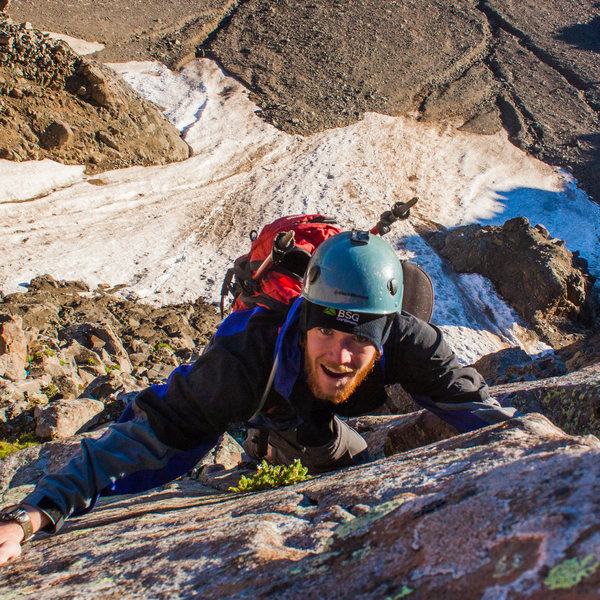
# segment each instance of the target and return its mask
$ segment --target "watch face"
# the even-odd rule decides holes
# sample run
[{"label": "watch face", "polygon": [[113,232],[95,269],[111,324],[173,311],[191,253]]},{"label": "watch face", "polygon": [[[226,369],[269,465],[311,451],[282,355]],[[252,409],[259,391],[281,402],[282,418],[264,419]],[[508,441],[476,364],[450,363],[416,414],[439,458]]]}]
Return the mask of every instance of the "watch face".
[{"label": "watch face", "polygon": [[4,521],[15,521],[19,523],[23,521],[28,521],[29,517],[28,513],[24,509],[16,507],[10,510],[3,511],[0,515],[0,519]]},{"label": "watch face", "polygon": [[17,507],[9,507],[0,513],[0,521],[6,521],[4,522],[12,521],[17,523],[22,527],[24,534],[24,538],[21,543],[25,542],[33,536],[31,520],[27,511],[21,507],[15,506]]}]

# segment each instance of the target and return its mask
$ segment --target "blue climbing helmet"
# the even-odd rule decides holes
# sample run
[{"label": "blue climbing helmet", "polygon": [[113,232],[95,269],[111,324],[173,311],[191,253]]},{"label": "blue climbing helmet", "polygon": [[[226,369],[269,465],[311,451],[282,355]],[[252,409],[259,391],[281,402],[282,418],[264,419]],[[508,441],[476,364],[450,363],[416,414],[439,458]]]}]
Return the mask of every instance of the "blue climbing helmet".
[{"label": "blue climbing helmet", "polygon": [[402,310],[403,286],[403,268],[393,248],[379,236],[360,230],[353,230],[335,235],[324,242],[317,248],[308,265],[301,294],[306,299],[312,303],[338,310],[344,310],[356,313],[369,313],[373,315],[390,315]]}]

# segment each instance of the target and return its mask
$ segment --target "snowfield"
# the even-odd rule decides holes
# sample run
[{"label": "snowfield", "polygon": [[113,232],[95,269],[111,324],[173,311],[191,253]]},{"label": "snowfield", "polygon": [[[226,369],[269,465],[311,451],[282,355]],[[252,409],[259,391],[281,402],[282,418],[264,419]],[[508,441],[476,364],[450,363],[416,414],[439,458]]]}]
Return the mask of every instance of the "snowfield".
[{"label": "snowfield", "polygon": [[88,176],[80,166],[65,166],[49,161],[18,163],[0,160],[0,291],[10,294],[37,275],[48,273],[59,279],[83,279],[93,286],[99,283],[127,285],[122,293],[161,304],[196,299],[199,295],[218,304],[222,278],[234,258],[247,251],[249,233],[281,215],[318,212],[334,216],[346,227],[370,228],[393,203],[419,196],[410,221],[397,224],[386,238],[400,255],[424,266],[433,278],[437,299],[433,319],[446,333],[461,361],[467,363],[506,346],[520,345],[533,355],[548,348],[525,334],[514,311],[499,298],[488,281],[477,275],[454,275],[416,231],[474,223],[501,224],[515,216],[525,216],[534,224],[540,223],[589,261],[590,271],[600,279],[600,207],[589,200],[568,174],[531,158],[509,143],[504,131],[490,137],[463,133],[448,125],[423,123],[411,118],[396,118],[369,113],[357,124],[304,137],[285,134],[259,119],[245,89],[208,59],[198,59],[177,75],[158,63],[130,63],[109,65],[142,95],[160,105],[194,150],[194,156],[184,162],[158,167],[138,167]]}]

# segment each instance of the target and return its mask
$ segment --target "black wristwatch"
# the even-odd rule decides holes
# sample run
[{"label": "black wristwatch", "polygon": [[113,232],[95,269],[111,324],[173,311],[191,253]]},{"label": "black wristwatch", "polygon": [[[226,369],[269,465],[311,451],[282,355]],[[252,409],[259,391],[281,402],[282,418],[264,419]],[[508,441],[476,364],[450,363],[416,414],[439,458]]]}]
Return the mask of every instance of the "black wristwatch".
[{"label": "black wristwatch", "polygon": [[0,512],[0,522],[12,521],[17,523],[22,527],[24,534],[21,544],[23,544],[30,540],[34,536],[33,528],[29,514],[25,508],[19,505],[13,505],[5,508]]}]

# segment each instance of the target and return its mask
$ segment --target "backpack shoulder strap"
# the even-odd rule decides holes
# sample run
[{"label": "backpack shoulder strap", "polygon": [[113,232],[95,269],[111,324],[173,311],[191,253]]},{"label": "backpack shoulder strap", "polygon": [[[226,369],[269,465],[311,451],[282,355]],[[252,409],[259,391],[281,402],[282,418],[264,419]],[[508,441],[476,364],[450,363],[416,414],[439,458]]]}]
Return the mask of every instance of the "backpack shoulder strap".
[{"label": "backpack shoulder strap", "polygon": [[266,402],[266,400],[272,388],[274,380],[278,365],[278,358],[276,355],[270,372],[270,374],[266,386],[264,390],[257,409],[249,420],[250,421],[258,416],[262,410]]},{"label": "backpack shoulder strap", "polygon": [[404,285],[404,293],[402,303],[402,310],[428,322],[431,318],[433,312],[435,296],[432,281],[429,275],[423,268],[416,264],[408,261],[402,261]]}]

